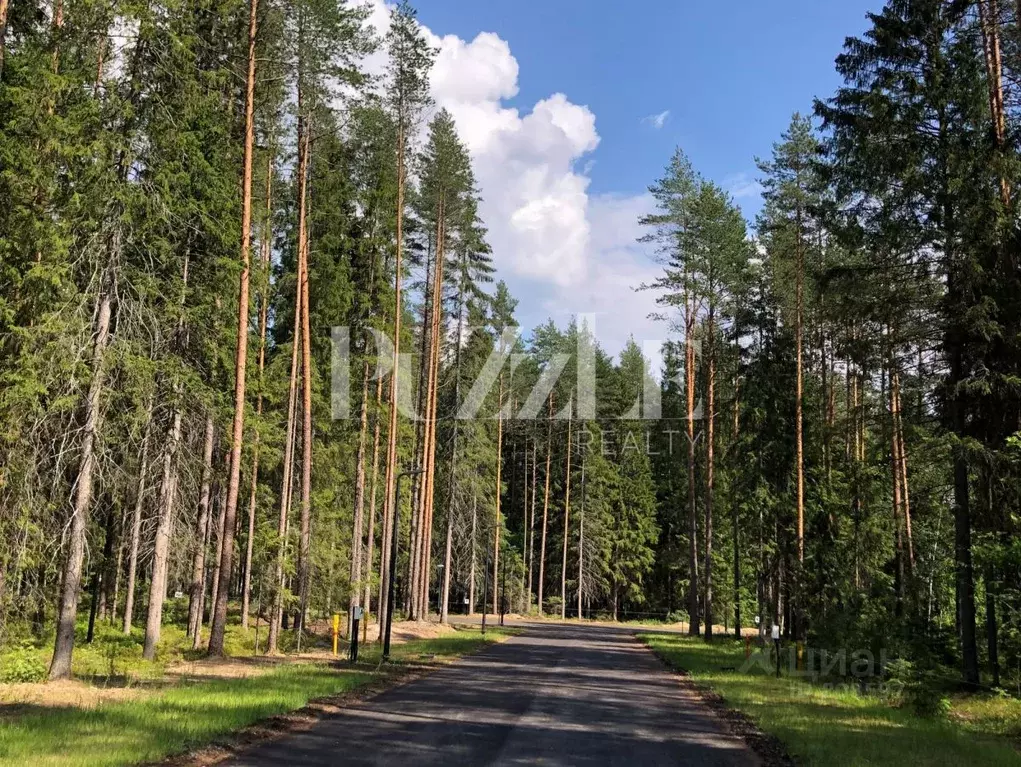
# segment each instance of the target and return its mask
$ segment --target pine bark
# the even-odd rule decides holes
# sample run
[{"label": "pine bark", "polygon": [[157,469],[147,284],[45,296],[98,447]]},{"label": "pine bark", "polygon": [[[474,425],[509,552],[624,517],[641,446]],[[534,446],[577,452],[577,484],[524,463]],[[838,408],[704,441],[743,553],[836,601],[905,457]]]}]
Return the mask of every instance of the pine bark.
[{"label": "pine bark", "polygon": [[566,459],[565,482],[564,533],[562,556],[561,581],[561,619],[566,620],[566,581],[568,548],[570,525],[570,502],[573,423],[573,395],[569,398],[568,411],[568,426]]},{"label": "pine bark", "polygon": [[242,188],[241,257],[242,269],[239,284],[238,301],[237,344],[235,366],[234,415],[232,433],[230,471],[224,517],[222,556],[219,574],[220,588],[213,609],[213,616],[208,649],[209,656],[223,656],[227,613],[227,601],[233,554],[233,541],[240,484],[240,468],[244,431],[249,306],[249,291],[251,251],[252,183],[254,139],[254,105],[256,66],[256,44],[258,0],[249,0],[248,63],[246,84],[245,131]]},{"label": "pine bark", "polygon": [[554,402],[551,394],[549,405],[545,469],[543,510],[540,551],[537,594],[539,615],[542,616],[544,612],[544,571],[547,542],[549,500],[552,450],[552,425]]},{"label": "pine bark", "polygon": [[178,485],[177,466],[177,454],[181,438],[182,415],[180,406],[175,406],[171,418],[171,424],[167,436],[167,444],[164,449],[160,506],[155,537],[148,605],[147,621],[143,647],[143,659],[154,661],[161,631],[163,603],[165,599],[169,558],[170,541],[172,537]]},{"label": "pine bark", "polygon": [[299,608],[294,628],[298,633],[304,629],[309,591],[311,566],[310,557],[312,460],[313,442],[311,385],[313,372],[311,358],[309,287],[309,249],[307,180],[310,157],[310,127],[305,125],[303,167],[299,169],[300,192],[299,197],[299,219],[300,255],[303,265],[299,282],[302,292],[301,316],[302,320],[302,473],[298,563]]},{"label": "pine bark", "polygon": [[2,78],[6,47],[6,36],[9,11],[9,0],[0,0],[0,76]]},{"label": "pine bark", "polygon": [[248,629],[252,576],[252,564],[257,508],[258,482],[261,446],[261,436],[258,423],[263,413],[263,385],[265,368],[272,242],[272,194],[273,160],[270,154],[266,170],[265,208],[262,237],[260,245],[261,259],[260,286],[258,379],[259,383],[256,407],[257,424],[254,435],[254,444],[248,515],[248,524],[242,593],[241,625],[244,630]]},{"label": "pine bark", "polygon": [[380,375],[377,380],[373,418],[374,425],[373,434],[372,469],[370,483],[370,498],[369,521],[367,535],[366,568],[366,579],[363,596],[365,612],[363,623],[363,641],[367,642],[369,618],[369,611],[371,606],[370,595],[370,574],[373,568],[374,555],[375,525],[377,505],[377,487],[381,412],[383,379]]},{"label": "pine bark", "polygon": [[[169,426],[164,447],[160,504],[155,538],[146,627],[143,649],[143,659],[154,660],[161,632],[163,603],[166,595],[166,582],[169,563],[169,550],[177,501],[178,477],[177,461],[182,429],[182,387],[179,380],[172,385],[172,407]],[[180,316],[177,328],[177,346],[181,352],[186,345],[184,314],[189,276],[189,257],[186,253],[184,258],[181,293],[179,303]]]},{"label": "pine bark", "polygon": [[383,537],[381,544],[380,588],[378,606],[378,614],[385,617],[388,606],[388,595],[385,586],[392,563],[390,561],[391,540],[394,528],[394,517],[399,511],[395,506],[395,490],[397,475],[398,401],[398,388],[401,328],[402,322],[403,231],[405,200],[405,153],[406,147],[405,126],[402,121],[398,127],[397,158],[397,187],[394,295],[393,354],[389,399],[390,405],[385,480]]},{"label": "pine bark", "polygon": [[276,562],[273,614],[269,625],[267,652],[273,655],[278,650],[278,637],[285,609],[284,601],[285,575],[284,564],[286,556],[288,525],[291,503],[296,430],[297,400],[297,386],[300,360],[299,351],[301,345],[302,325],[301,320],[303,299],[301,286],[302,280],[301,270],[302,266],[299,258],[296,278],[294,320],[288,395],[288,415],[286,427],[277,535],[278,539],[278,548]]},{"label": "pine bark", "polygon": [[533,589],[533,577],[535,562],[535,529],[537,482],[537,440],[533,439],[532,452],[532,463],[531,500],[529,515],[528,530],[528,565],[527,588],[527,598],[526,611],[531,612]]},{"label": "pine bark", "polygon": [[197,649],[201,642],[201,627],[203,623],[202,605],[205,583],[205,562],[209,529],[213,453],[214,443],[214,421],[212,415],[208,413],[205,424],[203,455],[203,466],[197,516],[196,537],[196,546],[193,556],[189,603],[189,613],[188,634],[193,640],[193,649]]},{"label": "pine bark", "polygon": [[[81,452],[76,487],[67,534],[67,551],[63,567],[54,650],[49,670],[49,679],[54,680],[69,678],[71,674],[71,662],[88,522],[96,462],[96,442],[101,423],[101,397],[105,382],[105,359],[110,340],[116,277],[116,255],[105,270],[98,297],[93,325],[93,346],[91,364],[91,379],[84,405]],[[115,224],[112,253],[120,253],[120,238],[119,225]]]},{"label": "pine bark", "polygon": [[151,400],[147,410],[145,435],[142,444],[138,480],[132,519],[125,602],[122,628],[124,635],[130,635],[133,617],[133,612],[142,521],[148,474],[149,448],[153,404]]},{"label": "pine bark", "polygon": [[498,407],[498,428],[497,441],[496,468],[495,509],[492,566],[492,602],[494,615],[499,612],[498,596],[499,590],[499,560],[501,532],[502,460],[503,434],[503,411],[504,379],[502,371],[499,382]]},{"label": "pine bark", "polygon": [[684,298],[685,310],[685,371],[688,455],[687,467],[688,487],[688,524],[689,533],[688,552],[689,586],[688,593],[689,635],[696,635],[700,634],[700,609],[697,516],[695,470],[696,463],[695,426],[695,369],[696,357],[694,349],[694,331],[695,315],[694,298],[687,286]]},{"label": "pine bark", "polygon": [[707,406],[708,410],[706,422],[707,429],[706,452],[706,505],[704,519],[705,529],[704,574],[705,592],[704,611],[706,640],[712,640],[713,630],[712,552],[713,548],[713,511],[715,484],[715,380],[716,374],[715,345],[715,309],[710,305],[707,332],[709,345],[707,376]]}]

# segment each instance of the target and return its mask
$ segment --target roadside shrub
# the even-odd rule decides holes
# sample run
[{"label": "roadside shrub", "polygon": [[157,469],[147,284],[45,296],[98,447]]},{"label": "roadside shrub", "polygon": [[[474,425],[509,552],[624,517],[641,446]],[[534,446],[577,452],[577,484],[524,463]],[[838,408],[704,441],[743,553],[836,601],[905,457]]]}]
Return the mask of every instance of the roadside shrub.
[{"label": "roadside shrub", "polygon": [[47,667],[30,641],[24,641],[15,649],[0,658],[0,683],[27,683],[44,681],[47,674]]},{"label": "roadside shrub", "polygon": [[915,664],[904,659],[898,659],[889,663],[886,668],[886,682],[891,702],[902,707],[909,707],[919,716],[925,718],[941,718],[947,716],[951,709],[951,703],[937,677],[930,671],[918,669]]}]

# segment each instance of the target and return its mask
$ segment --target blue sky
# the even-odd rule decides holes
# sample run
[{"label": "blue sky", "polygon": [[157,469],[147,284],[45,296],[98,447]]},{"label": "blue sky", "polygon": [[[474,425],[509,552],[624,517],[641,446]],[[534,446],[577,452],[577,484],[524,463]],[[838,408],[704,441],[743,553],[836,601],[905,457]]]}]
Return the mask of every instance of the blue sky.
[{"label": "blue sky", "polygon": [[[653,208],[646,188],[660,175],[675,146],[681,146],[701,173],[731,191],[751,222],[761,204],[756,185],[755,157],[767,157],[795,111],[811,112],[814,97],[828,97],[839,84],[833,65],[847,35],[860,35],[867,27],[866,12],[880,10],[882,0],[750,0],[611,3],[607,0],[416,0],[419,16],[437,56],[429,84],[437,107],[449,109],[472,156],[495,266],[520,302],[516,318],[528,330],[550,318],[562,326],[579,314],[595,315],[597,336],[606,350],[615,354],[631,336],[640,342],[669,338],[669,327],[648,317],[657,308],[654,294],[635,290],[662,272],[647,247],[638,245],[638,219]],[[387,0],[369,0],[373,10],[370,22],[382,30],[388,23]]]},{"label": "blue sky", "polygon": [[[795,110],[811,111],[813,96],[826,97],[840,84],[832,64],[846,36],[860,34],[867,28],[866,12],[881,9],[881,0],[746,0],[619,3],[602,0],[420,0],[420,19],[437,34],[454,34],[469,41],[482,31],[492,31],[507,41],[520,66],[518,95],[506,103],[523,109],[554,92],[564,92],[572,102],[590,107],[602,142],[592,155],[592,193],[641,193],[662,168],[674,146],[681,146],[704,175],[737,188],[742,175],[755,176],[754,157],[766,155]],[[660,130],[640,119],[666,111],[670,113]],[[753,217],[758,201],[744,196],[740,201]]]}]

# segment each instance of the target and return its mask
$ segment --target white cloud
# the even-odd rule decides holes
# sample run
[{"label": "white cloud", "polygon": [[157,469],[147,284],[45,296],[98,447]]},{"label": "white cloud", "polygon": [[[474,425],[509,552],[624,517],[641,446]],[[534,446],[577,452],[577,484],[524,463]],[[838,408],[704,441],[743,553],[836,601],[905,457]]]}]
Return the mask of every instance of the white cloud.
[{"label": "white cloud", "polygon": [[[519,65],[506,42],[493,32],[482,32],[469,42],[454,35],[439,36],[426,29],[427,39],[438,51],[431,79],[431,91],[437,107],[449,109],[470,152],[483,200],[480,212],[487,226],[499,278],[507,280],[519,301],[519,318],[527,328],[551,316],[561,325],[574,313],[596,313],[600,337],[609,351],[617,351],[632,332],[640,340],[663,332],[645,318],[654,305],[650,294],[635,294],[632,288],[653,278],[657,269],[635,240],[639,235],[637,219],[651,204],[647,196],[593,196],[589,193],[592,153],[600,143],[595,116],[587,106],[575,104],[564,93],[554,93],[528,107],[515,108],[504,103],[518,95]],[[371,22],[384,32],[387,16],[383,0],[373,0]],[[670,113],[654,116],[653,124],[661,128]],[[373,71],[382,71],[382,61],[368,64]]]},{"label": "white cloud", "polygon": [[657,130],[662,129],[670,116],[670,110],[666,110],[660,113],[647,116],[642,119],[642,122],[650,125]]},{"label": "white cloud", "polygon": [[730,175],[724,179],[723,186],[726,191],[728,191],[735,200],[751,199],[760,197],[764,189],[761,183],[751,174],[747,172],[743,172]]}]

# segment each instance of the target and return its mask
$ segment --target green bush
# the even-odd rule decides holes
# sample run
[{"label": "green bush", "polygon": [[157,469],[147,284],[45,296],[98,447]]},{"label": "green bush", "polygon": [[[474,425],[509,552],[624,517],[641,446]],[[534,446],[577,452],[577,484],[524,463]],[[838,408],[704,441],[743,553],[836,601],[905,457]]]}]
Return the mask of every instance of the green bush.
[{"label": "green bush", "polygon": [[919,716],[925,718],[942,718],[948,715],[951,709],[951,703],[935,674],[929,671],[919,669],[912,662],[899,658],[889,663],[886,668],[886,680],[888,688],[893,692],[892,696],[901,706],[910,707]]},{"label": "green bush", "polygon": [[17,648],[0,658],[0,683],[11,683],[38,682],[45,680],[47,673],[47,667],[30,641],[24,641]]}]

